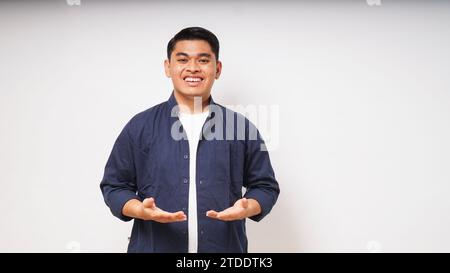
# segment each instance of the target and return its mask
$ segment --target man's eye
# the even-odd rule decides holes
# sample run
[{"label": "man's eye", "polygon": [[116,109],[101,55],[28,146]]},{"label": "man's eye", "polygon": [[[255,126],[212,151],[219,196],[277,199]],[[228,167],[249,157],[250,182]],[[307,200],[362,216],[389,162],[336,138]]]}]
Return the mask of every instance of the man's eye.
[{"label": "man's eye", "polygon": [[207,59],[202,59],[198,61],[201,63],[207,63],[210,61]]},{"label": "man's eye", "polygon": [[178,59],[179,62],[187,62],[187,59]]}]

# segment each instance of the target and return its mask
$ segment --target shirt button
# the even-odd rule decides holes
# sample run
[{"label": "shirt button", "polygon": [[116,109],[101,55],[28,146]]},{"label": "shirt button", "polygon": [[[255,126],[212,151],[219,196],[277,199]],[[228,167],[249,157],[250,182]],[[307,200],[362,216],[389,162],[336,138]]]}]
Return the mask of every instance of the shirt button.
[{"label": "shirt button", "polygon": [[187,184],[186,183],[189,181],[187,180],[189,179],[185,178],[183,179],[183,183]]},{"label": "shirt button", "polygon": [[186,153],[184,156],[184,159],[188,159],[188,155]]},{"label": "shirt button", "polygon": [[204,232],[202,229],[200,232],[203,236]]},{"label": "shirt button", "polygon": [[200,179],[199,184],[202,184],[203,181],[201,180]]}]

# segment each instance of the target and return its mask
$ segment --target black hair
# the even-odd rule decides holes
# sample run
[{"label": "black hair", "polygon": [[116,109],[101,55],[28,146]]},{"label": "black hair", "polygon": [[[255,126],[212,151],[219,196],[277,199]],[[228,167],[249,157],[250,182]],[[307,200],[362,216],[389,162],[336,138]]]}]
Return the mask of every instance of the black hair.
[{"label": "black hair", "polygon": [[170,61],[170,57],[174,49],[177,42],[184,40],[203,40],[207,42],[210,46],[212,50],[215,55],[216,60],[220,59],[219,58],[219,42],[217,37],[210,31],[204,28],[200,27],[190,27],[183,29],[179,32],[168,42],[167,49],[167,57]]}]

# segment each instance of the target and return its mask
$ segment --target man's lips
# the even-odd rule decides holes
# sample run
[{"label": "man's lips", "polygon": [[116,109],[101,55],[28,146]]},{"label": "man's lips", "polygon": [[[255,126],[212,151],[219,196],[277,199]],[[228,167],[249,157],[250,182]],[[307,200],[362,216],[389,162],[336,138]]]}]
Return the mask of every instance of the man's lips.
[{"label": "man's lips", "polygon": [[203,80],[203,78],[202,77],[194,76],[187,76],[183,78],[183,79],[188,86],[190,86],[194,87],[200,85]]}]

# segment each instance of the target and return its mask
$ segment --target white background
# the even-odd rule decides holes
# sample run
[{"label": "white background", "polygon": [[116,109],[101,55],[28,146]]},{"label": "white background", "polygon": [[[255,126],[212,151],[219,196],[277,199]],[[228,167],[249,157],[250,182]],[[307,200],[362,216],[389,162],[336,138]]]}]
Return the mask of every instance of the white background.
[{"label": "white background", "polygon": [[0,252],[125,252],[132,223],[124,223],[113,217],[103,201],[99,186],[105,164],[117,135],[133,115],[167,99],[172,89],[171,81],[164,76],[163,67],[168,39],[186,26],[202,26],[214,32],[221,42],[222,77],[216,82],[212,93],[216,101],[225,105],[279,105],[279,146],[269,154],[281,188],[279,201],[269,216],[259,223],[248,221],[249,251],[254,252],[384,252],[450,251],[450,88],[450,6],[444,1],[383,1],[380,6],[370,6],[364,1],[305,1],[301,2],[219,1],[82,1],[79,7],[62,1],[1,1],[0,7]]}]

